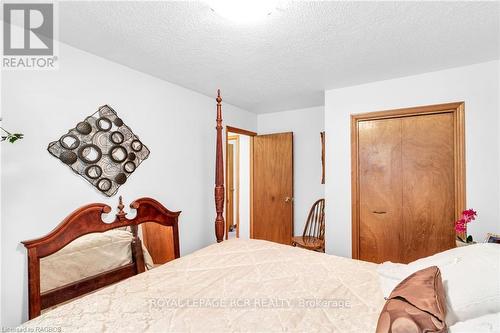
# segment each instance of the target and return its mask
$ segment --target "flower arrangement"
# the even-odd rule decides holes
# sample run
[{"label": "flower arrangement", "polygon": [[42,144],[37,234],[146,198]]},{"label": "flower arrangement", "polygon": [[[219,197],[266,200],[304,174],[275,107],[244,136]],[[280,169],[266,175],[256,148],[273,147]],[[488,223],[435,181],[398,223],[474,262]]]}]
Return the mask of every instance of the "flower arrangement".
[{"label": "flower arrangement", "polygon": [[[476,216],[477,216],[477,212],[472,209],[468,209],[463,211],[460,218],[456,221],[455,222],[455,231],[458,233],[465,233],[467,228],[467,224],[475,220]],[[472,236],[470,234],[465,241],[461,238],[457,236],[460,241],[469,243],[473,242]]]}]

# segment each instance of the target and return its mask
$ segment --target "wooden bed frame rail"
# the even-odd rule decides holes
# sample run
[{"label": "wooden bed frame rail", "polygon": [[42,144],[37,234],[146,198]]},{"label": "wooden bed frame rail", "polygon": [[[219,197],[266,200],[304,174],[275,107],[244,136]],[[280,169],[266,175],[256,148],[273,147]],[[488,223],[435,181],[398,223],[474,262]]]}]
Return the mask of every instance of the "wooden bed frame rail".
[{"label": "wooden bed frame rail", "polygon": [[[141,198],[134,201],[130,204],[130,208],[135,209],[137,213],[135,218],[129,220],[123,210],[124,206],[120,196],[117,215],[112,223],[106,223],[102,221],[102,214],[111,213],[111,207],[105,204],[99,203],[88,204],[76,210],[67,217],[51,232],[43,237],[22,242],[27,249],[28,263],[29,319],[39,316],[42,310],[122,280],[145,271],[145,266],[142,248],[142,243],[138,235],[138,226],[143,223],[154,222],[165,226],[172,227],[174,255],[176,259],[180,257],[178,226],[178,218],[181,212],[174,212],[170,211],[157,201],[151,198]],[[131,243],[132,257],[132,262],[128,264],[57,288],[42,292],[40,286],[40,259],[48,256],[58,251],[79,237],[92,233],[100,233],[121,227],[130,227],[133,238]]]}]

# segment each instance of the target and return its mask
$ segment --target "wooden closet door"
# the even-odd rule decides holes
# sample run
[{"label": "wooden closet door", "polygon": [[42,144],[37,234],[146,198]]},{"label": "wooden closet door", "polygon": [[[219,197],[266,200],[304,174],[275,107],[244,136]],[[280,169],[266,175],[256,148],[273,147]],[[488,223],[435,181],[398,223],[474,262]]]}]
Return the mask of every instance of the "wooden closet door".
[{"label": "wooden closet door", "polygon": [[454,224],[456,207],[455,206],[454,134],[454,117],[453,113],[436,114],[408,117],[402,118],[402,133],[403,217],[403,262],[408,262],[446,250],[455,246],[455,237]]},{"label": "wooden closet door", "polygon": [[465,131],[464,102],[451,103],[360,114],[351,116],[352,140],[352,248],[353,258],[379,263],[388,260],[406,263],[455,247],[455,237],[454,222],[466,207],[465,184]]},{"label": "wooden closet door", "polygon": [[364,121],[358,124],[359,178],[359,259],[379,263],[389,260],[395,262],[400,261],[401,238],[400,233],[402,218],[402,168],[401,164],[402,154],[401,140],[402,122],[400,118]]}]

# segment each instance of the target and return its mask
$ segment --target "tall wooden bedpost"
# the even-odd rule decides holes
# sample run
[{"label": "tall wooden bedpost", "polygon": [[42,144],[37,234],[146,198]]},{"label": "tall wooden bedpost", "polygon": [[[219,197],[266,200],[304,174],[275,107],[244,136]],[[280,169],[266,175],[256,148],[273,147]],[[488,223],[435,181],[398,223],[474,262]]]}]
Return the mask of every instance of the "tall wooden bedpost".
[{"label": "tall wooden bedpost", "polygon": [[216,99],[217,103],[217,108],[216,129],[217,133],[216,154],[216,166],[215,189],[215,203],[217,216],[215,222],[215,230],[216,238],[218,243],[223,241],[224,231],[224,219],[223,215],[224,203],[224,180],[223,157],[222,128],[223,130],[222,121],[222,114],[221,105],[222,99],[220,95],[220,90],[218,90],[218,94]]}]

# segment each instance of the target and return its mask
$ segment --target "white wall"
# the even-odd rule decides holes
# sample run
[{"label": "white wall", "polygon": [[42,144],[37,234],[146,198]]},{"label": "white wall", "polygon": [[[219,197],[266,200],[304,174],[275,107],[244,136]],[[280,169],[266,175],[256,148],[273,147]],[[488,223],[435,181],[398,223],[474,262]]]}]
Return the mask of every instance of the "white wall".
[{"label": "white wall", "polygon": [[[324,107],[317,107],[265,114],[258,114],[258,134],[266,134],[292,131],[294,136],[293,138],[294,150],[294,234],[298,236],[302,234],[309,210],[314,202],[318,199],[324,197],[324,185],[321,184],[321,147],[320,132],[324,130]],[[330,221],[326,219],[326,225]],[[326,204],[328,207],[329,203],[327,200]]]},{"label": "white wall", "polygon": [[[10,128],[25,132],[25,139],[14,145],[2,144],[2,185],[1,278],[2,326],[16,325],[27,319],[27,275],[25,251],[20,241],[42,236],[50,231],[71,211],[84,204],[92,202],[104,202],[116,208],[118,196],[109,199],[96,191],[85,181],[47,152],[46,146],[103,104],[110,104],[150,149],[152,154],[137,170],[119,191],[127,203],[142,196],[150,196],[156,198],[170,209],[183,211],[180,217],[180,239],[182,256],[214,241],[214,227],[215,211],[213,198],[215,153],[215,96],[208,97],[141,73],[65,45],[60,43],[59,70],[53,71],[28,71],[2,72],[2,116]],[[232,125],[256,131],[256,115],[223,103],[224,121]]]},{"label": "white wall", "polygon": [[240,222],[239,238],[244,239],[250,239],[250,137],[245,135],[239,135],[240,141],[240,164],[239,162],[240,170],[240,191],[239,206]]},{"label": "white wall", "polygon": [[[1,156],[3,155],[2,150],[3,144],[0,144],[0,326],[2,326],[3,320],[3,308],[1,300],[2,296],[2,285],[3,281],[2,277],[3,273],[2,262],[2,257],[3,253],[2,248],[2,238],[3,240],[2,228],[3,222],[1,218],[1,212],[3,211],[2,206],[3,199],[2,196],[2,189],[3,187],[1,173],[2,173],[2,169]],[[0,70],[0,93],[2,91],[2,81],[1,77],[2,75]],[[1,93],[0,94],[0,106],[2,103],[3,97]],[[2,115],[2,108],[0,108],[0,118]],[[3,121],[0,124],[4,127]]]},{"label": "white wall", "polygon": [[[1,327],[3,322],[2,317],[2,307],[3,309],[1,300],[2,296],[2,277],[3,271],[1,263],[2,263],[2,250],[1,241],[3,236],[2,235],[2,221],[1,217],[2,207],[1,202],[2,204],[2,193],[1,189],[3,188],[2,179],[1,175],[0,178],[0,325]],[[3,144],[0,144],[0,176],[2,172],[2,162],[1,164],[2,148]],[[2,87],[1,70],[0,73],[0,91],[2,91]],[[0,94],[0,104],[1,106],[2,98],[2,94]],[[0,107],[0,115],[1,117],[2,110]],[[4,125],[1,121],[0,124]]]},{"label": "white wall", "polygon": [[326,246],[327,252],[347,257],[351,257],[351,221],[350,114],[459,101],[465,101],[466,127],[467,206],[478,211],[478,219],[469,225],[469,233],[482,242],[486,232],[500,232],[500,199],[499,192],[500,188],[499,165],[500,161],[499,80],[499,60],[474,65],[379,82],[326,91],[325,96],[326,161],[326,197],[327,203]]}]

